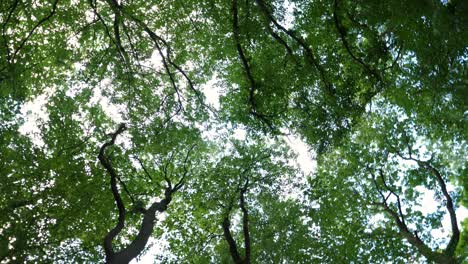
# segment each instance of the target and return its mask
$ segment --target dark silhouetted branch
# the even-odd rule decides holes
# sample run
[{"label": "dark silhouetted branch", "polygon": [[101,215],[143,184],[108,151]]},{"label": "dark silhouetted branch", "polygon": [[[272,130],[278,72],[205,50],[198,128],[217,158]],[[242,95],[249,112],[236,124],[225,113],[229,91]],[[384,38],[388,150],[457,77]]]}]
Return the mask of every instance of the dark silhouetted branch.
[{"label": "dark silhouetted branch", "polygon": [[446,208],[449,214],[451,223],[452,235],[446,248],[443,253],[449,256],[453,256],[460,239],[460,231],[458,225],[455,209],[454,205],[453,200],[449,193],[444,179],[439,170],[432,166],[430,162],[432,158],[428,161],[424,161],[414,158],[411,154],[411,148],[408,144],[409,157],[404,157],[401,153],[397,151],[397,155],[403,159],[415,161],[420,167],[424,168],[428,171],[433,175],[434,175],[441,190],[445,198],[446,202]]},{"label": "dark silhouetted branch", "polygon": [[116,132],[111,135],[111,140],[102,145],[99,152],[98,158],[102,165],[106,170],[110,176],[111,190],[118,209],[118,221],[116,225],[106,234],[104,241],[104,248],[106,255],[106,259],[114,254],[112,243],[113,239],[119,234],[124,227],[125,223],[125,216],[126,212],[125,207],[119,192],[117,185],[117,179],[118,177],[116,172],[112,166],[109,160],[105,155],[105,151],[107,147],[114,145],[116,139],[118,135],[122,133],[126,129],[125,124],[120,124]]},{"label": "dark silhouetted branch", "polygon": [[226,241],[227,241],[229,248],[230,253],[234,263],[239,264],[243,264],[243,261],[238,251],[237,245],[231,233],[230,228],[229,211],[224,218],[222,223],[223,233]]},{"label": "dark silhouetted branch", "polygon": [[240,206],[243,216],[242,214],[243,231],[244,239],[245,255],[244,262],[245,264],[249,264],[250,263],[251,253],[251,245],[249,227],[249,218],[248,211],[245,205],[245,193],[247,192],[247,188],[249,183],[249,180],[247,179],[244,186],[243,187],[240,192]]}]

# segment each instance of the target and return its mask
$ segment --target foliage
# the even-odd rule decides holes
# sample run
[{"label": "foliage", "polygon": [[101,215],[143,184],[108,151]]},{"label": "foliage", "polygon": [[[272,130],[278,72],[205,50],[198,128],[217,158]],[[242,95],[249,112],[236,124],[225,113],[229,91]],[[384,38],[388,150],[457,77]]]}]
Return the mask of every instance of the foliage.
[{"label": "foliage", "polygon": [[[467,221],[461,213],[468,203],[466,120],[468,37],[468,2],[459,0],[447,1],[252,0],[152,1],[5,0],[0,2],[0,263],[67,263],[126,262],[158,248],[157,261],[176,263],[396,263],[424,262],[453,263],[467,261]],[[292,135],[305,142],[318,165],[311,174],[302,172],[286,139]],[[424,208],[425,200],[432,195],[433,209]],[[150,249],[147,240],[162,242]]]}]

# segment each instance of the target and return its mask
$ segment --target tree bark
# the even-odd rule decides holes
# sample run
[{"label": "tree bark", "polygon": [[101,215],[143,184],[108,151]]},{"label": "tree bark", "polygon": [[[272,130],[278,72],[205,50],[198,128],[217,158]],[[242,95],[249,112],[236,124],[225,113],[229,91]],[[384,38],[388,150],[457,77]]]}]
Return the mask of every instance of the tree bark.
[{"label": "tree bark", "polygon": [[126,129],[124,124],[121,124],[117,130],[111,136],[111,140],[101,146],[98,157],[99,160],[110,176],[110,183],[115,202],[117,206],[119,215],[117,224],[107,233],[104,239],[104,249],[106,257],[106,263],[111,264],[126,264],[139,255],[144,249],[153,230],[155,224],[156,212],[164,212],[171,201],[173,193],[181,187],[183,183],[182,180],[173,190],[170,186],[165,189],[165,197],[159,202],[155,202],[146,210],[142,210],[144,215],[140,229],[136,237],[128,246],[117,252],[114,251],[113,246],[113,241],[118,234],[122,231],[125,226],[125,219],[126,213],[125,206],[119,192],[117,184],[118,175],[117,174],[105,153],[106,148],[114,144],[117,137],[120,134]]},{"label": "tree bark", "polygon": [[227,215],[224,219],[222,225],[224,236],[228,244],[230,253],[232,258],[233,258],[234,263],[239,264],[243,264],[242,258],[241,258],[237,248],[237,245],[231,234],[230,230],[230,226],[229,215]]},{"label": "tree bark", "polygon": [[150,207],[145,213],[143,219],[139,232],[135,239],[126,247],[120,251],[112,254],[108,257],[106,263],[111,264],[124,264],[128,263],[133,259],[137,257],[144,249],[153,231],[155,223],[156,212],[164,212],[171,200],[171,196],[170,191],[162,201],[153,203]]}]

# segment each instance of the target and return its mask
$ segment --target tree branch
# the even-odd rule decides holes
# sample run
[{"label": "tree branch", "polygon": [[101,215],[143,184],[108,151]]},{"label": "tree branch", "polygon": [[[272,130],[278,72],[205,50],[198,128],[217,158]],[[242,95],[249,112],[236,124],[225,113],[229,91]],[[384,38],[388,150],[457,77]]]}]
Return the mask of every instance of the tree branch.
[{"label": "tree branch", "polygon": [[401,158],[405,160],[411,160],[416,162],[420,167],[424,168],[434,175],[441,190],[446,200],[446,208],[449,214],[451,223],[452,235],[446,248],[443,253],[449,256],[453,256],[460,239],[460,231],[458,225],[455,209],[454,203],[452,198],[448,192],[445,181],[439,170],[438,170],[433,166],[431,165],[430,161],[434,157],[432,157],[427,161],[423,161],[413,157],[412,155],[411,146],[407,142],[408,153],[409,151],[409,157],[403,156],[399,151],[394,148],[396,154]]},{"label": "tree branch", "polygon": [[222,226],[225,239],[227,241],[229,248],[230,253],[233,260],[235,264],[243,264],[243,262],[238,251],[237,245],[231,234],[230,229],[230,224],[229,215],[231,207],[224,218],[224,219],[222,223]]},{"label": "tree branch", "polygon": [[141,211],[144,215],[140,229],[136,237],[129,245],[118,252],[114,252],[112,245],[113,240],[121,231],[124,227],[125,223],[125,207],[117,187],[117,183],[118,177],[109,160],[105,155],[106,148],[115,144],[116,137],[123,132],[126,128],[124,124],[121,124],[117,130],[117,131],[111,134],[111,140],[105,143],[101,148],[98,157],[101,163],[106,169],[111,177],[111,189],[119,211],[119,215],[118,222],[114,228],[105,236],[104,243],[104,247],[106,255],[106,263],[128,263],[133,259],[139,255],[146,245],[148,240],[152,233],[155,224],[156,212],[164,212],[172,199],[172,195],[178,190],[172,189],[170,185],[165,188],[164,197],[161,201],[152,203],[150,207],[146,211],[143,207]]},{"label": "tree branch", "polygon": [[250,264],[251,248],[249,226],[248,211],[245,205],[245,198],[244,196],[247,191],[249,180],[247,179],[244,186],[241,190],[240,195],[240,207],[243,214],[243,230],[244,240],[245,254],[244,263],[246,264]]},{"label": "tree branch", "polygon": [[58,0],[55,0],[53,3],[52,9],[50,13],[39,21],[30,31],[26,37],[26,38],[23,39],[18,47],[15,51],[12,57],[12,59],[15,59],[19,52],[24,46],[25,44],[30,38],[33,34],[35,30],[48,20],[55,14],[58,2]]},{"label": "tree branch", "polygon": [[142,161],[139,157],[135,156],[135,157],[139,163],[143,170],[147,178],[151,181],[153,181],[153,178],[152,177],[144,165]]},{"label": "tree branch", "polygon": [[111,191],[114,197],[115,202],[117,206],[119,215],[117,224],[107,233],[104,239],[104,248],[106,255],[106,260],[114,254],[112,243],[113,239],[120,233],[123,228],[125,224],[125,216],[126,212],[125,207],[119,192],[117,185],[117,179],[118,177],[116,172],[112,166],[109,160],[105,155],[105,151],[107,147],[114,145],[116,138],[120,134],[126,129],[125,124],[120,124],[116,132],[111,135],[111,140],[103,144],[100,149],[98,157],[99,160],[110,176]]},{"label": "tree branch", "polygon": [[346,30],[343,26],[339,20],[339,18],[337,13],[338,7],[339,9],[338,2],[340,0],[335,0],[334,3],[333,16],[335,24],[340,36],[340,38],[345,48],[350,56],[357,62],[369,73],[376,78],[377,81],[382,82],[382,79],[379,73],[374,69],[373,69],[360,58],[355,55],[351,49],[349,44],[346,38]]},{"label": "tree branch", "polygon": [[156,212],[163,212],[167,210],[167,206],[171,203],[173,191],[167,187],[165,191],[165,198],[158,202],[154,202],[144,214],[143,220],[138,233],[134,240],[126,247],[120,251],[112,255],[112,258],[107,263],[128,263],[135,258],[142,252],[146,245],[153,231],[156,221]]},{"label": "tree branch", "polygon": [[239,26],[238,17],[238,5],[237,0],[232,1],[233,31],[233,36],[236,47],[238,54],[243,66],[244,72],[248,80],[250,85],[249,92],[249,99],[248,99],[251,109],[250,113],[257,118],[267,125],[271,130],[275,130],[270,120],[263,114],[258,111],[256,102],[255,95],[258,89],[258,86],[253,76],[251,69],[244,51],[241,45],[240,40]]},{"label": "tree branch", "polygon": [[288,30],[280,24],[278,22],[273,16],[271,12],[266,4],[263,0],[256,0],[257,4],[261,10],[270,22],[274,24],[276,28],[283,32],[296,41],[299,45],[305,51],[306,57],[308,62],[316,68],[319,72],[320,78],[323,83],[327,89],[326,91],[331,95],[334,95],[335,91],[332,85],[328,80],[326,76],[325,70],[319,62],[315,55],[313,51],[305,41],[302,37],[298,36],[294,31]]},{"label": "tree branch", "polygon": [[420,161],[413,158],[413,160],[417,161],[419,165],[421,165],[425,168],[435,176],[439,186],[446,200],[446,208],[449,213],[450,218],[451,222],[452,234],[451,238],[444,252],[446,254],[453,257],[460,238],[460,231],[458,227],[458,224],[454,206],[453,201],[447,189],[446,184],[440,172],[428,162]]},{"label": "tree branch", "polygon": [[152,40],[162,60],[163,66],[165,70],[167,75],[168,75],[172,86],[177,95],[178,105],[179,106],[177,112],[176,110],[177,114],[182,108],[181,94],[175,80],[174,75],[169,66],[170,62],[168,64],[168,60],[167,58],[164,54],[161,46],[159,42],[160,41],[167,44],[164,40],[153,31],[142,21],[131,14],[126,13],[128,12],[123,12],[123,14],[127,16],[138,25],[147,33]]},{"label": "tree branch", "polygon": [[5,50],[6,48],[7,61],[9,62],[11,61],[10,52],[6,36],[6,29],[7,25],[9,22],[18,5],[19,0],[15,0],[9,9],[10,10],[5,21],[2,26],[2,34],[4,42]]},{"label": "tree branch", "polygon": [[[379,194],[381,195],[382,199],[382,203],[371,203],[374,205],[382,207],[394,220],[400,232],[403,236],[410,244],[417,248],[419,252],[429,260],[438,263],[454,263],[453,252],[451,256],[448,251],[449,245],[446,249],[443,254],[433,250],[422,241],[416,232],[412,233],[404,221],[403,215],[401,209],[401,205],[399,201],[399,197],[397,196],[398,207],[399,213],[398,213],[393,210],[388,206],[387,201],[388,197],[385,198],[379,187],[375,178],[375,175],[371,172],[373,179],[375,185]],[[386,187],[385,179],[382,179],[384,183],[386,189],[390,191],[394,196],[395,194],[387,185]],[[453,236],[451,240],[452,242]]]},{"label": "tree branch", "polygon": [[[407,229],[408,229],[406,224],[405,222],[404,215],[402,211],[402,209],[400,197],[394,190],[387,185],[384,175],[383,171],[380,168],[379,173],[381,178],[384,186],[388,191],[396,197],[397,201],[397,206],[399,215],[401,219],[401,221],[406,228]],[[389,196],[388,195],[386,199],[388,199]]]},{"label": "tree branch", "polygon": [[192,151],[195,147],[196,146],[195,144],[191,146],[191,147],[188,151],[184,160],[184,164],[183,167],[184,171],[182,176],[179,181],[175,184],[173,190],[174,192],[179,190],[183,185],[185,181],[186,177],[188,173],[188,170],[187,165],[189,156]]}]

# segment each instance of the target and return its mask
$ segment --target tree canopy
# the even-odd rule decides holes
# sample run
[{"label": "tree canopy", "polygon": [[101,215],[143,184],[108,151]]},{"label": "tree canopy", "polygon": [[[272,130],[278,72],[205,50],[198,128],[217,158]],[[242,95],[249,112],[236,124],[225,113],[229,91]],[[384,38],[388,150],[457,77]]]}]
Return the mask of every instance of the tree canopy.
[{"label": "tree canopy", "polygon": [[[152,255],[155,263],[458,263],[468,262],[468,171],[467,119],[468,79],[468,2],[460,0],[366,1],[336,0],[196,0],[101,0],[3,0],[0,7],[0,263],[127,263]],[[290,138],[296,138],[307,146],[314,170],[306,171]]]}]

